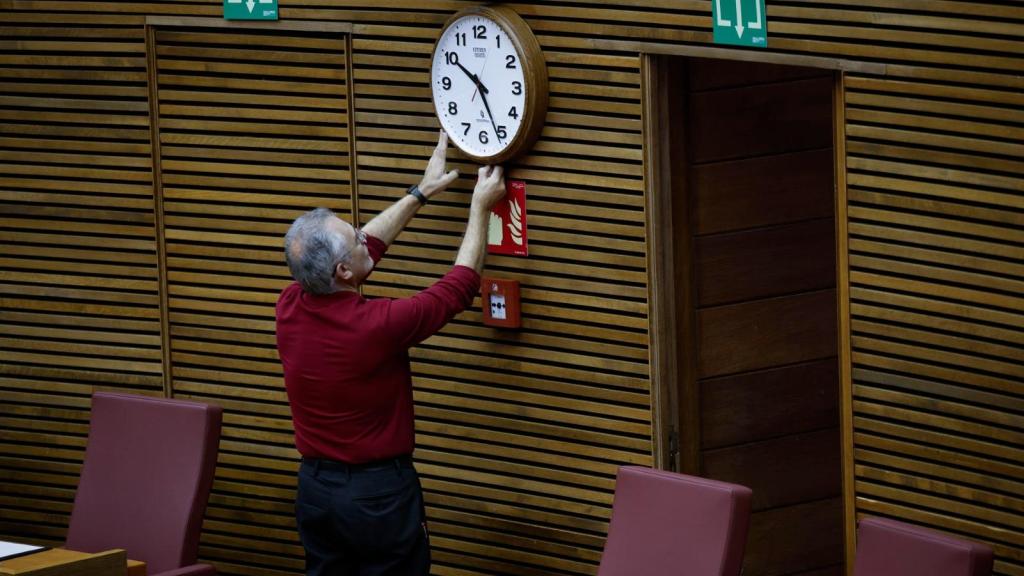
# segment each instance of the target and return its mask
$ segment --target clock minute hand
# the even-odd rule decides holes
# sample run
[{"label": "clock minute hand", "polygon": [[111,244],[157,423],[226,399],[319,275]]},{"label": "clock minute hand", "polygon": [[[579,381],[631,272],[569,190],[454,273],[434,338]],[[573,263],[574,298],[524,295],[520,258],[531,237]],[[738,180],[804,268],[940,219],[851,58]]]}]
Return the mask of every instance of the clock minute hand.
[{"label": "clock minute hand", "polygon": [[494,120],[493,116],[486,98],[486,88],[481,85],[481,97],[495,133],[495,137],[498,138],[499,142],[503,139],[498,135],[498,129]]}]

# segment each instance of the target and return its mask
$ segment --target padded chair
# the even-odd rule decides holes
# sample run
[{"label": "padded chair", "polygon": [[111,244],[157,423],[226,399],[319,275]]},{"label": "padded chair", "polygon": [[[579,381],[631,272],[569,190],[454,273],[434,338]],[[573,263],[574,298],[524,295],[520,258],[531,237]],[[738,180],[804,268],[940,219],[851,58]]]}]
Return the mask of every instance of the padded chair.
[{"label": "padded chair", "polygon": [[600,566],[598,576],[737,576],[740,572],[747,537],[752,491],[742,486],[670,472],[630,466],[620,468],[617,476],[611,523]]},{"label": "padded chair", "polygon": [[91,423],[84,463],[71,517],[66,544],[67,549],[92,553],[115,548],[125,548],[128,558],[146,562],[147,576],[204,576],[217,574],[212,565],[196,564],[200,531],[215,470],[221,425],[222,411],[220,407],[196,402],[113,393],[98,392],[93,395]]},{"label": "padded chair", "polygon": [[989,576],[993,568],[993,550],[986,545],[958,539],[941,533],[893,520],[878,518],[863,518],[858,525],[854,576]]}]

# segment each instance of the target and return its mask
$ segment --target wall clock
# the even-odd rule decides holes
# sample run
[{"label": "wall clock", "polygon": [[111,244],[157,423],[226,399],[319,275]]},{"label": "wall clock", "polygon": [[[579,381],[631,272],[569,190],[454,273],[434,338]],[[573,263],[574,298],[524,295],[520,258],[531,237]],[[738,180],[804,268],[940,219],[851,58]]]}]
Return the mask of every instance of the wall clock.
[{"label": "wall clock", "polygon": [[538,138],[545,121],[548,99],[548,81],[545,61],[539,44],[526,23],[510,8],[499,6],[479,6],[462,10],[448,20],[434,48],[431,72],[432,94],[437,116],[452,142],[470,158],[482,164],[502,164],[528,151]]}]

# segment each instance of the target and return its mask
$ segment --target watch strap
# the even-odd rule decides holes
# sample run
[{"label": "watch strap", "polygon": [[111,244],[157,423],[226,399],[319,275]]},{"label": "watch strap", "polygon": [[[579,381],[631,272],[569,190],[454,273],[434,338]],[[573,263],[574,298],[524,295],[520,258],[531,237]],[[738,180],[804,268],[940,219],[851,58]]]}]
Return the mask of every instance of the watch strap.
[{"label": "watch strap", "polygon": [[417,198],[421,205],[425,205],[429,202],[427,198],[421,191],[418,187],[418,185],[413,185],[408,189],[407,194],[411,195]]}]

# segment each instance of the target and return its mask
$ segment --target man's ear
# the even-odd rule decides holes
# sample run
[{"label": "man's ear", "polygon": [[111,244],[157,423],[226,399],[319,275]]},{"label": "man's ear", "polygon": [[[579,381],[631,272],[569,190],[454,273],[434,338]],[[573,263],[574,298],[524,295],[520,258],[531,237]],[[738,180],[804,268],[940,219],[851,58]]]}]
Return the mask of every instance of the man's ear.
[{"label": "man's ear", "polygon": [[343,263],[337,263],[335,270],[335,277],[346,283],[350,283],[355,274]]}]

